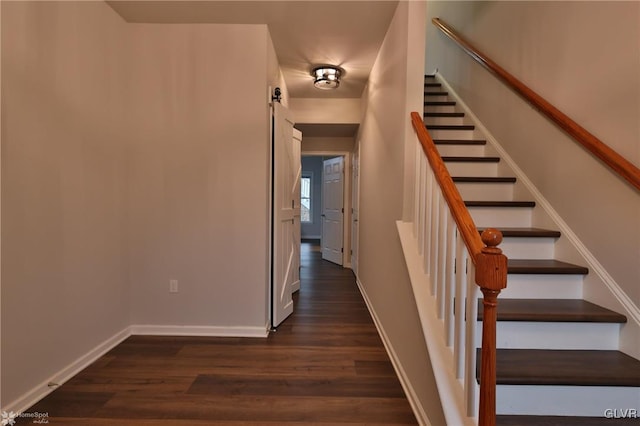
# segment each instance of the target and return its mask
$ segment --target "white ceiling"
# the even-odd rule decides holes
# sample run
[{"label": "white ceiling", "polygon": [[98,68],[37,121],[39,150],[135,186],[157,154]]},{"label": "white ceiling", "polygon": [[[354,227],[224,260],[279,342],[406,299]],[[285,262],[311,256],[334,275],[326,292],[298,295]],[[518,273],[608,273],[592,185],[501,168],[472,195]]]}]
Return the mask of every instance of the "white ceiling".
[{"label": "white ceiling", "polygon": [[[143,23],[214,23],[267,24],[269,29],[290,96],[298,98],[357,98],[361,96],[368,77],[397,5],[398,1],[363,0],[349,1],[288,0],[282,1],[220,1],[216,0],[202,1],[175,0],[171,1],[106,1],[110,6],[128,22]],[[341,66],[346,72],[339,89],[330,91],[317,89],[313,86],[310,71],[313,66],[319,64],[331,64]]]}]

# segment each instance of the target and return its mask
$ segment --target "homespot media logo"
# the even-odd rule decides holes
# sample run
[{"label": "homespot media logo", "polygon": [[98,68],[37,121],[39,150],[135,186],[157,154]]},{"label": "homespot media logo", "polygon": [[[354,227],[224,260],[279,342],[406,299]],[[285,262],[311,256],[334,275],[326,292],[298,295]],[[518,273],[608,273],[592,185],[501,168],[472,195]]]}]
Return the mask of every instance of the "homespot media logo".
[{"label": "homespot media logo", "polygon": [[604,417],[610,419],[638,418],[638,410],[634,408],[620,409],[613,409],[609,408],[604,411]]},{"label": "homespot media logo", "polygon": [[33,419],[34,424],[48,424],[48,413],[33,412],[29,413],[16,413],[12,411],[8,412],[2,410],[1,417],[1,426],[11,426],[15,425],[17,418],[29,418]]}]

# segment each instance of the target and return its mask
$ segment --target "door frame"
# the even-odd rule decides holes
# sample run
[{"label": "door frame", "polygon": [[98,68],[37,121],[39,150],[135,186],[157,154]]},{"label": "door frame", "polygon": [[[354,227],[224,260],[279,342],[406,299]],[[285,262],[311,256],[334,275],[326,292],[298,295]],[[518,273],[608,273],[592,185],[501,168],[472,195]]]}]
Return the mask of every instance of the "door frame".
[{"label": "door frame", "polygon": [[343,267],[352,269],[350,252],[351,248],[351,221],[352,219],[351,204],[352,160],[352,152],[346,151],[305,151],[304,148],[301,152],[301,157],[310,156],[319,157],[340,156],[344,157],[343,201],[343,205],[345,212],[343,218],[343,246],[344,250],[343,255]]}]

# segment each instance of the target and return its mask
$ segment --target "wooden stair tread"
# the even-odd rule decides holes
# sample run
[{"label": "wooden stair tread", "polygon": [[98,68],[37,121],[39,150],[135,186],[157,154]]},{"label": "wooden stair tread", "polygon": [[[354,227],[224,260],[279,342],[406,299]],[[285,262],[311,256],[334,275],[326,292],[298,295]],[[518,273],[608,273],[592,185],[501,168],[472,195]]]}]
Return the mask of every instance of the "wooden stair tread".
[{"label": "wooden stair tread", "polygon": [[496,163],[500,161],[500,157],[488,156],[490,157],[480,157],[458,156],[444,156],[440,158],[445,162],[474,162],[476,163],[481,162],[485,162]]},{"label": "wooden stair tread", "polygon": [[427,87],[441,87],[442,85],[441,83],[425,82],[424,86]]},{"label": "wooden stair tread", "polygon": [[558,274],[562,275],[575,274],[585,275],[588,274],[588,268],[573,264],[552,259],[508,259],[508,274]]},{"label": "wooden stair tread", "polygon": [[[503,228],[498,228],[502,233],[504,237],[522,237],[559,238],[561,235],[560,231],[537,228],[509,227]],[[487,228],[478,228],[479,232],[481,233]]]},{"label": "wooden stair tread", "polygon": [[465,114],[462,112],[425,112],[423,117],[464,117]]},{"label": "wooden stair tread", "polygon": [[457,183],[516,183],[516,177],[476,177],[462,176],[460,177],[452,177],[452,180]]},{"label": "wooden stair tread", "polygon": [[[499,321],[557,322],[589,322],[612,323],[625,323],[628,319],[623,315],[587,301],[579,299],[499,299],[497,312]],[[478,314],[478,321],[483,319],[483,302],[479,299]]]},{"label": "wooden stair tread", "polygon": [[614,426],[621,425],[638,425],[638,418],[605,418],[603,412],[603,417],[585,417],[563,416],[546,416],[524,415],[500,415],[496,416],[496,425],[501,426],[597,426],[610,425]]},{"label": "wooden stair tread", "polygon": [[475,130],[475,125],[461,124],[445,125],[435,124],[429,124],[425,126],[429,130]]},{"label": "wooden stair tread", "polygon": [[[609,350],[556,350],[534,349],[497,349],[496,358],[497,384],[514,385],[555,385],[578,386],[614,386],[631,387],[640,386],[640,361],[619,351]],[[479,349],[476,376],[478,380],[481,361],[481,353]]]},{"label": "wooden stair tread", "polygon": [[486,140],[480,139],[435,139],[433,140],[436,145],[486,145]]},{"label": "wooden stair tread", "polygon": [[424,95],[427,96],[447,96],[448,94],[448,92],[444,91],[432,91],[426,92],[425,90]]},{"label": "wooden stair tread", "polygon": [[535,201],[463,201],[467,207],[505,207],[509,208],[516,207],[535,207]]},{"label": "wooden stair tread", "polygon": [[425,101],[424,104],[426,106],[455,106],[457,102],[453,101]]}]

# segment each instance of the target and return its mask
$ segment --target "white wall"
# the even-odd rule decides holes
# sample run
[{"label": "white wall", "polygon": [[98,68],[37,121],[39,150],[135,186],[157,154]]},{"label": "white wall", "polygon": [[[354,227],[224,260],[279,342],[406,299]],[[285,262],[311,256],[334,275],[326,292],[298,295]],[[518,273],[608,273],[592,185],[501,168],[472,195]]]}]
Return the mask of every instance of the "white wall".
[{"label": "white wall", "polygon": [[[128,65],[125,61],[128,45],[121,19],[103,2],[2,2],[2,348],[2,408],[7,405],[113,335],[121,331],[130,323],[127,272],[125,209],[126,144],[130,142],[123,106],[129,103]],[[45,382],[37,391],[46,390]]]},{"label": "white wall", "polygon": [[420,62],[409,73],[407,66],[414,63],[411,54],[421,56],[425,46],[421,43],[414,43],[414,37],[421,41],[424,33],[415,27],[424,28],[425,5],[420,2],[400,2],[371,74],[363,99],[363,117],[357,140],[360,150],[360,229],[358,278],[386,334],[419,403],[432,425],[444,425],[445,422],[431,366],[396,227],[396,221],[403,218],[403,199],[406,163],[409,156],[405,156],[405,137],[416,143],[413,134],[408,134],[409,109],[422,110],[423,72]]},{"label": "white wall", "polygon": [[[428,17],[438,16],[455,28],[499,64],[636,165],[640,165],[640,56],[638,48],[640,37],[640,2],[437,2],[428,2]],[[429,72],[437,68],[494,135],[573,230],[636,304],[640,304],[640,220],[640,194],[616,176],[563,133],[468,57],[429,23],[426,64]]]}]

